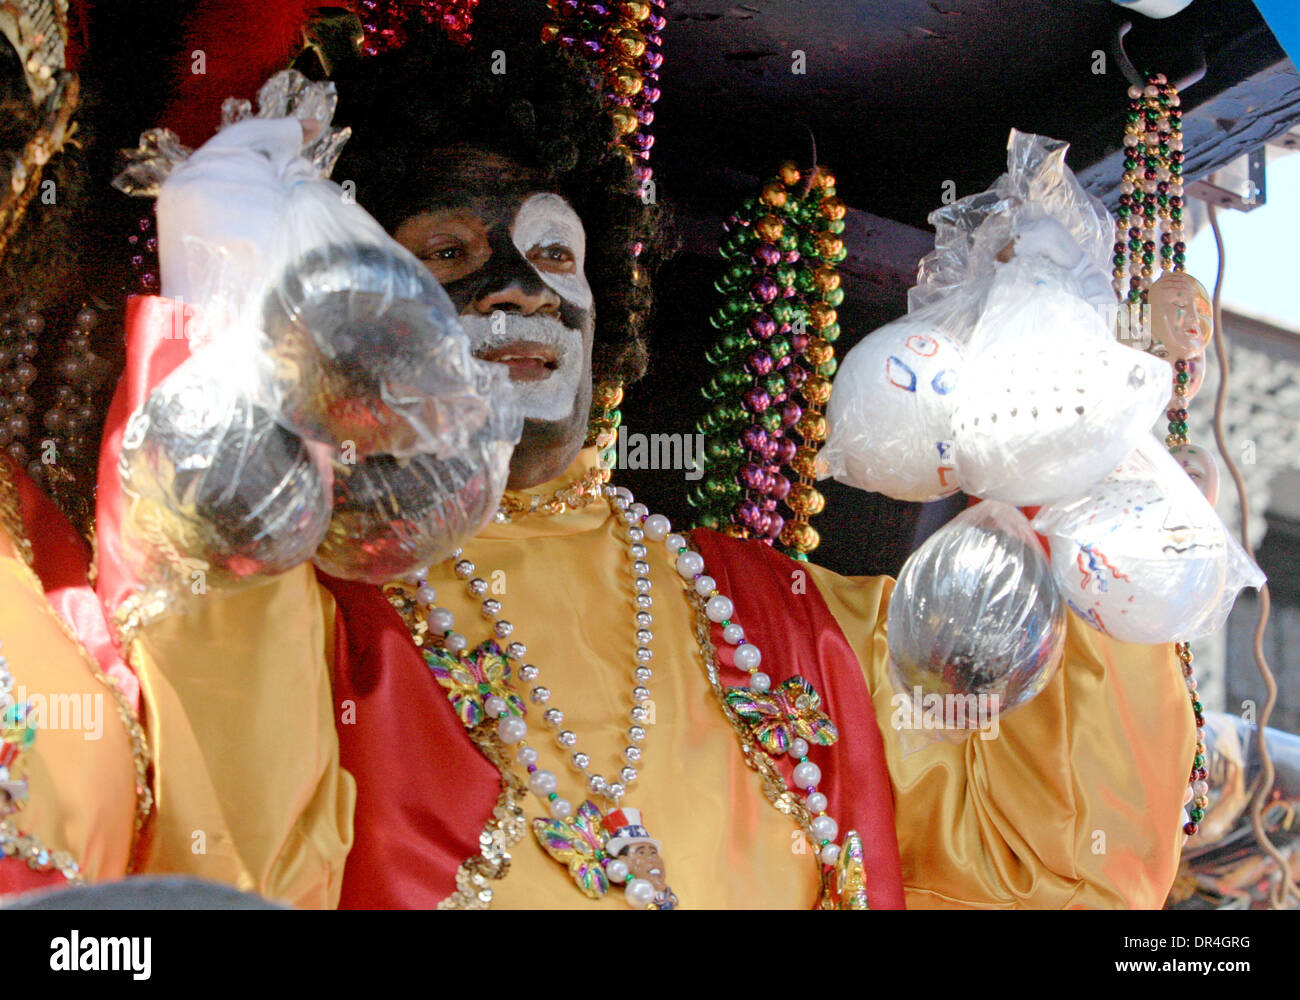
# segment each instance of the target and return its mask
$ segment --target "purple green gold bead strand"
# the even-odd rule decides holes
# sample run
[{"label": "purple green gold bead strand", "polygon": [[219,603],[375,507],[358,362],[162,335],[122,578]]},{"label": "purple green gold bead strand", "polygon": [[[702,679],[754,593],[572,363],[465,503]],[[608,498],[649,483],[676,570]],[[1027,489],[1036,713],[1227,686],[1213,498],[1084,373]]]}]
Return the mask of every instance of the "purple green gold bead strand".
[{"label": "purple green gold bead strand", "polygon": [[[660,70],[663,60],[661,31],[667,23],[664,0],[623,0],[619,2],[593,2],[589,0],[546,0],[551,14],[541,31],[542,41],[582,54],[600,67],[604,80],[604,100],[616,133],[615,146],[635,168],[638,183],[644,192],[654,174],[648,162],[655,138],[648,130],[654,119],[654,106],[660,98]],[[639,248],[632,247],[633,256],[639,256]]]},{"label": "purple green gold bead strand", "polygon": [[408,25],[418,18],[429,24],[437,23],[451,39],[462,45],[469,45],[474,12],[480,0],[359,0],[357,7],[362,29],[361,53],[369,56],[403,47],[408,39]]},{"label": "purple green gold bead strand", "polygon": [[[1181,118],[1181,99],[1164,74],[1150,74],[1143,87],[1131,87],[1124,140],[1125,154],[1112,274],[1116,297],[1145,313],[1152,280],[1156,273],[1185,271],[1183,163],[1185,158]],[[1209,802],[1203,710],[1192,665],[1193,655],[1187,641],[1174,644],[1196,721],[1197,741],[1183,804],[1189,808],[1182,832],[1189,836],[1196,834]],[[1188,444],[1188,395],[1192,374],[1190,361],[1180,358],[1173,361],[1172,399],[1166,413],[1167,425],[1166,445],[1171,449]],[[1123,282],[1126,274],[1129,282],[1125,293]]]},{"label": "purple green gold bead strand", "polygon": [[833,174],[820,167],[807,182],[796,164],[786,163],[755,197],[748,198],[728,220],[719,250],[729,263],[714,284],[724,300],[709,318],[721,335],[705,356],[719,369],[702,390],[712,405],[698,426],[707,439],[706,476],[687,498],[700,511],[696,523],[740,538],[755,538],[778,546],[796,559],[806,559],[820,539],[807,520],[825,506],[813,484],[812,460],[825,437],[824,409],[835,368],[833,342],[839,335],[836,308],[843,300],[840,276],[833,265],[846,257],[841,236],[846,207],[835,195]]}]

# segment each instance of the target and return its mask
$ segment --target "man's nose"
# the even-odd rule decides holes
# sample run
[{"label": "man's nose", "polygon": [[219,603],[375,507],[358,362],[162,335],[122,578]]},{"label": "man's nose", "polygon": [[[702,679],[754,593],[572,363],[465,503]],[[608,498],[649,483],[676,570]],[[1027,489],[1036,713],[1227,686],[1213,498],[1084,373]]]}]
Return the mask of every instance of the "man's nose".
[{"label": "man's nose", "polygon": [[488,238],[492,256],[482,269],[477,291],[471,298],[470,307],[484,316],[498,310],[526,314],[557,315],[561,303],[558,294],[543,281],[537,271],[518,249],[506,233],[495,232]]},{"label": "man's nose", "polygon": [[531,281],[522,281],[517,278],[510,279],[505,285],[486,291],[475,298],[472,304],[473,309],[484,316],[498,310],[526,315],[558,315],[560,298],[553,290],[538,279],[534,273]]}]

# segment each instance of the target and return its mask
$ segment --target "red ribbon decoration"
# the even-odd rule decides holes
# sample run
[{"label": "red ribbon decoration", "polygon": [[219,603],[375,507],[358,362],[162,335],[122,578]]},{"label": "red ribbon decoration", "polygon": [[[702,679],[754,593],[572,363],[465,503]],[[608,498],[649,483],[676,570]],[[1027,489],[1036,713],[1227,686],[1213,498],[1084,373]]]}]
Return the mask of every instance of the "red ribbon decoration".
[{"label": "red ribbon decoration", "polygon": [[[473,747],[442,688],[427,668],[404,623],[378,587],[318,575],[336,601],[334,691],[342,765],[356,778],[358,793],[353,843],[344,874],[340,908],[432,908],[456,889],[455,872],[466,859],[480,854],[479,836],[498,799],[499,772]],[[813,683],[838,726],[840,741],[818,761],[823,773],[821,787],[842,830],[857,829],[864,843],[868,897],[873,909],[903,908],[904,901],[890,781],[871,699],[857,658],[816,589],[792,601],[786,581],[795,564],[766,546],[739,542],[711,532],[697,531],[694,537],[720,589],[732,596],[749,636],[768,653],[768,671],[775,684],[798,673]],[[720,665],[726,684],[741,685],[746,676],[734,666],[731,651],[715,626]],[[777,764],[788,778],[794,764],[783,759]]]},{"label": "red ribbon decoration", "polygon": [[[826,751],[809,756],[822,772],[819,789],[828,799],[827,813],[837,820],[841,834],[855,829],[862,837],[868,902],[871,909],[904,909],[905,904],[893,806],[893,791],[875,711],[859,660],[814,584],[798,595],[791,594],[791,573],[801,566],[768,546],[738,539],[705,529],[696,529],[691,536],[718,588],[734,602],[736,619],[744,626],[746,639],[764,652],[763,669],[771,678],[773,688],[796,674],[809,681],[822,698],[822,710],[832,717],[840,739]],[[734,665],[734,647],[722,640],[722,626],[712,623],[712,638],[718,654],[720,681],[727,686],[748,686],[748,674]],[[795,762],[786,755],[774,759],[789,785]]]}]

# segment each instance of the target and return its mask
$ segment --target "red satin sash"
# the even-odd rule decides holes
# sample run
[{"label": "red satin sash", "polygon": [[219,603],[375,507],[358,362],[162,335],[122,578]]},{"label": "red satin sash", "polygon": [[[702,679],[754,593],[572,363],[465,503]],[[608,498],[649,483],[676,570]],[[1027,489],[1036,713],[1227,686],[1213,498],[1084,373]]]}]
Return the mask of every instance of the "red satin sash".
[{"label": "red satin sash", "polygon": [[[796,674],[809,681],[822,698],[822,709],[833,719],[840,737],[829,749],[809,755],[823,772],[819,790],[828,797],[828,813],[838,822],[841,833],[855,829],[862,837],[868,901],[872,909],[905,909],[893,804],[893,792],[872,700],[858,658],[814,585],[798,596],[792,593],[792,573],[799,565],[766,545],[737,540],[710,530],[696,529],[691,536],[719,590],[732,600],[747,637],[765,653],[762,668],[772,679],[773,687]],[[748,675],[734,664],[734,647],[723,642],[721,625],[712,624],[712,639],[717,649],[720,679],[725,686],[746,686]],[[787,755],[774,759],[789,784],[795,761]]]},{"label": "red satin sash", "polygon": [[[454,891],[458,865],[480,851],[479,836],[499,796],[499,773],[471,744],[450,703],[411,642],[405,624],[377,587],[317,575],[337,602],[334,692],[342,765],[355,777],[358,789],[353,846],[346,863],[341,908],[431,908]],[[874,712],[859,662],[814,586],[799,601],[789,599],[790,561],[765,546],[737,542],[710,532],[695,533],[710,572],[736,604],[749,635],[769,654],[764,667],[776,682],[799,673],[814,684],[836,721],[841,738],[830,752],[818,756],[831,813],[845,830],[856,829],[864,840],[869,898],[873,909],[904,907],[890,782]],[[744,678],[716,629],[724,682],[739,686]],[[788,778],[793,763],[779,763]]]},{"label": "red satin sash", "polygon": [[353,845],[345,866],[340,909],[432,908],[456,890],[455,873],[464,860],[480,852],[479,836],[496,803],[500,788],[498,771],[472,744],[445,694],[413,644],[405,623],[376,586],[340,580],[317,572],[337,603],[333,687],[341,764],[357,781]]},{"label": "red satin sash", "polygon": [[23,861],[16,858],[6,856],[0,858],[0,898],[7,897],[6,902],[13,902],[20,894],[42,890],[51,890],[67,886],[67,881],[57,869],[45,872],[39,872],[32,869]]},{"label": "red satin sash", "polygon": [[153,296],[133,296],[127,299],[125,322],[126,340],[126,367],[119,381],[107,415],[100,448],[96,515],[99,562],[96,591],[106,611],[111,615],[135,590],[132,574],[123,560],[121,533],[124,513],[118,466],[121,444],[127,420],[161,381],[190,356],[186,326],[194,320],[195,310],[174,300]]}]

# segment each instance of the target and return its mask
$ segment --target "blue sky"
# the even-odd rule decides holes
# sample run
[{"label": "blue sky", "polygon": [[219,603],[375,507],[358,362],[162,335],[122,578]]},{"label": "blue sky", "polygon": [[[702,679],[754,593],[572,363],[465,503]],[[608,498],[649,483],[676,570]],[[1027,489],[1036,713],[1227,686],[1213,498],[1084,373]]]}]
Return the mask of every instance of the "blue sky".
[{"label": "blue sky", "polygon": [[[1300,333],[1300,153],[1271,158],[1267,166],[1266,205],[1249,212],[1220,209],[1218,217],[1224,240],[1227,265],[1223,295],[1224,308],[1263,319]],[[1218,264],[1213,234],[1207,225],[1188,245],[1187,270],[1212,292]]]}]

